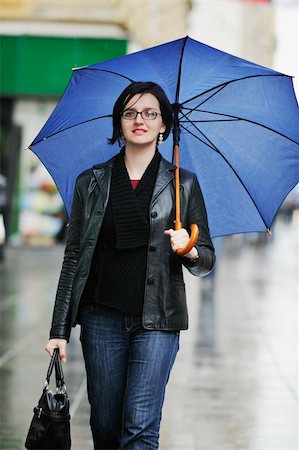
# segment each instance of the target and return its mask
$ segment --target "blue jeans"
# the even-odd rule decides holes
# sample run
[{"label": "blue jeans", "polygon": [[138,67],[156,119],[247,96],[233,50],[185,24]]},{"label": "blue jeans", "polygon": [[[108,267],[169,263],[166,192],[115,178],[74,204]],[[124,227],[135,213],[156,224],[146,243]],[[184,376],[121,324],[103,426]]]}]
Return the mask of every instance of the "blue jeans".
[{"label": "blue jeans", "polygon": [[141,318],[128,315],[114,309],[99,305],[95,306],[84,306],[81,310],[80,316],[81,324],[81,340],[87,375],[87,383],[88,397],[91,407],[91,415],[90,422],[95,449],[114,449],[147,450],[158,449],[159,433],[162,407],[164,399],[166,385],[179,347],[179,332],[163,331],[147,331],[142,327]]}]

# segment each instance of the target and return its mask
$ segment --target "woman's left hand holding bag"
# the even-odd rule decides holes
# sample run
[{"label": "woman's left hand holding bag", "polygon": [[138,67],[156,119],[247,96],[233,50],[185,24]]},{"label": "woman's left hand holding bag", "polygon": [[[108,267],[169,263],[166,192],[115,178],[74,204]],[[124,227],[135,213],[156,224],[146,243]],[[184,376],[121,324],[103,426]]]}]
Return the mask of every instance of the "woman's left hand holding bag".
[{"label": "woman's left hand holding bag", "polygon": [[67,341],[66,339],[58,338],[52,338],[54,339],[50,339],[46,345],[45,350],[50,354],[48,355],[52,356],[54,349],[57,348],[59,349],[59,354],[61,361],[65,363],[67,361],[66,350]]}]

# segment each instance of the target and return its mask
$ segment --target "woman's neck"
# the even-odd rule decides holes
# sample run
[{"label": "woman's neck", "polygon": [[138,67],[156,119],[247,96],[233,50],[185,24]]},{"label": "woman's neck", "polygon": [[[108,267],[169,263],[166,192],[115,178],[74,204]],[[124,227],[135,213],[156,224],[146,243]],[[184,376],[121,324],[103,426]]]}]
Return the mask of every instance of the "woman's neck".
[{"label": "woman's neck", "polygon": [[156,147],[152,147],[140,148],[140,146],[125,146],[125,163],[130,179],[141,179],[143,174],[150,163],[156,151]]}]

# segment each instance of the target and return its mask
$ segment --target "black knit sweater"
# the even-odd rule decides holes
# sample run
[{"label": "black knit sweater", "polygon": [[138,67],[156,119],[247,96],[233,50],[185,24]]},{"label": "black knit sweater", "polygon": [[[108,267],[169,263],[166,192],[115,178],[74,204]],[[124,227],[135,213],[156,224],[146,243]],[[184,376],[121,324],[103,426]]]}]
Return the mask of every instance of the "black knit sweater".
[{"label": "black knit sweater", "polygon": [[149,235],[149,207],[161,157],[157,151],[135,189],[132,186],[124,162],[124,150],[122,150],[115,160],[113,169],[109,199],[93,257],[90,273],[83,293],[81,301],[106,305],[132,315],[142,315],[145,282],[147,250]]}]

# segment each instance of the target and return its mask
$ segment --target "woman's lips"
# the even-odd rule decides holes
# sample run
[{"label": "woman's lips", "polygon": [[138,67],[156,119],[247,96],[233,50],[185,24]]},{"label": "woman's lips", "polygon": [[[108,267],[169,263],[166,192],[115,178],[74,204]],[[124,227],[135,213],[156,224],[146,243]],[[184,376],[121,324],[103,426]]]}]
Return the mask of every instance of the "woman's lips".
[{"label": "woman's lips", "polygon": [[142,135],[147,132],[145,131],[147,130],[139,129],[134,129],[133,132],[135,135]]}]

